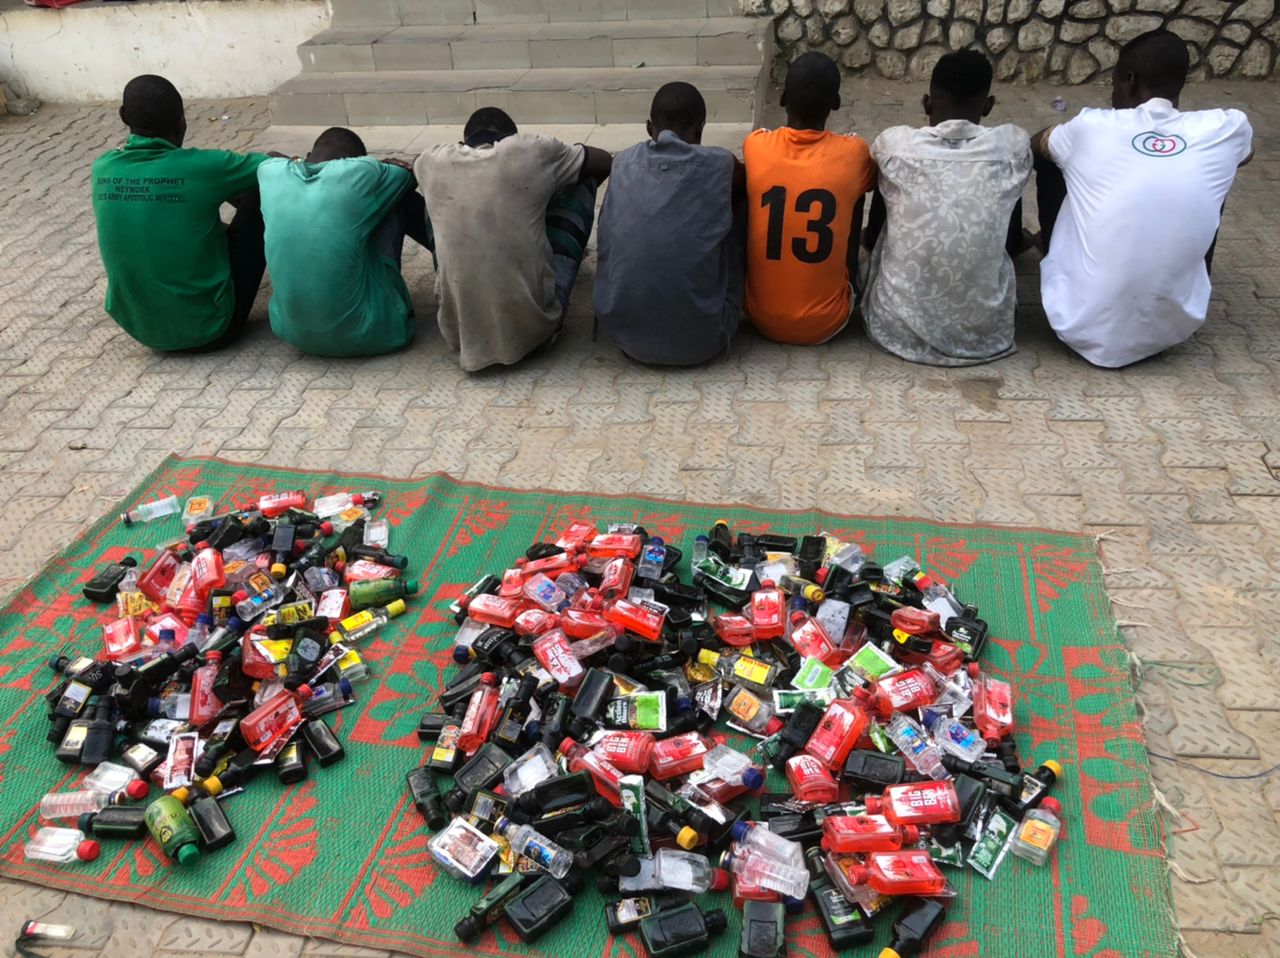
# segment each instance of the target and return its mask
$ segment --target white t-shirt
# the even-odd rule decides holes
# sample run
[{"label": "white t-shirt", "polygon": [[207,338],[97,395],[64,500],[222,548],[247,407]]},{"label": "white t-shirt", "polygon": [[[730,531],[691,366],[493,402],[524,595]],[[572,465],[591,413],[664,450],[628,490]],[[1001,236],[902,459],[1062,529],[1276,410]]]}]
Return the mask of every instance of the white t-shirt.
[{"label": "white t-shirt", "polygon": [[1204,258],[1218,229],[1222,207],[1238,166],[1251,153],[1252,131],[1246,116],[1238,110],[1178,111],[1169,100],[1154,98],[1133,110],[1087,109],[1048,136],[1049,157],[1063,170],[1068,192],[1051,237],[1050,253],[1042,265],[1042,300],[1051,325],[1064,342],[1095,365],[1120,368],[1187,340],[1204,323],[1211,289]]}]

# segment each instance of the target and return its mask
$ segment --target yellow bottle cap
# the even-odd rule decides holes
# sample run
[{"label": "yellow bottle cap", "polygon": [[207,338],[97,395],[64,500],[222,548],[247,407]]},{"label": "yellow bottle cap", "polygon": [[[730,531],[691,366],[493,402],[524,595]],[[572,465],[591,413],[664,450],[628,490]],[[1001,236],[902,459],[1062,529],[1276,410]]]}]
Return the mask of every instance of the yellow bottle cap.
[{"label": "yellow bottle cap", "polygon": [[188,805],[192,797],[189,787],[182,786],[174,789],[169,795],[175,799],[184,806]]},{"label": "yellow bottle cap", "polygon": [[1042,766],[1050,769],[1054,773],[1055,777],[1061,777],[1063,774],[1062,766],[1057,762],[1053,760],[1047,760],[1041,763]]},{"label": "yellow bottle cap", "polygon": [[215,797],[219,794],[221,794],[224,789],[222,782],[217,776],[209,776],[202,780],[202,786],[206,792],[211,797]]},{"label": "yellow bottle cap", "polygon": [[819,586],[806,586],[803,590],[803,597],[810,602],[819,603],[823,602],[825,598],[825,592]]},{"label": "yellow bottle cap", "polygon": [[336,631],[331,631],[329,635],[329,640],[331,645],[338,644],[342,641],[342,637],[340,633]]},{"label": "yellow bottle cap", "polygon": [[901,958],[901,954],[891,947],[884,947],[880,953],[879,958]]},{"label": "yellow bottle cap", "polygon": [[271,565],[270,572],[273,577],[278,580],[283,580],[287,574],[287,567],[282,563],[278,562]]},{"label": "yellow bottle cap", "polygon": [[697,846],[700,838],[699,834],[693,829],[689,827],[685,827],[680,830],[676,837],[676,841],[679,846],[686,850],[691,850]]},{"label": "yellow bottle cap", "polygon": [[700,649],[696,658],[698,662],[711,666],[715,666],[720,658],[720,654],[712,650],[706,649]]},{"label": "yellow bottle cap", "polygon": [[389,617],[396,617],[404,613],[407,607],[404,599],[396,599],[386,605],[386,610]]}]

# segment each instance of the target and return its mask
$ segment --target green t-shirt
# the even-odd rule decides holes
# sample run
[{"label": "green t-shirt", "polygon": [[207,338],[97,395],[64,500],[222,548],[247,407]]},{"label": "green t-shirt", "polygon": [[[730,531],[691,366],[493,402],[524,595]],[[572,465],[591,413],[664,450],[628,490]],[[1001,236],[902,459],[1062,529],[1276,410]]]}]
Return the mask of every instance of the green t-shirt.
[{"label": "green t-shirt", "polygon": [[366,156],[315,163],[281,159],[268,160],[257,171],[265,225],[266,253],[273,291],[269,312],[273,332],[306,353],[337,357],[375,355],[401,348],[411,341],[415,331],[411,301],[398,265],[375,249],[370,236],[412,184],[411,174],[405,169]]},{"label": "green t-shirt", "polygon": [[219,214],[220,204],[255,187],[257,167],[267,158],[265,154],[239,154],[218,150],[182,149],[163,139],[129,136],[124,147],[101,155],[92,167],[93,205],[101,254],[108,280],[106,310],[134,339],[156,350],[179,350],[201,346],[216,340],[228,328],[234,305],[227,244]]}]

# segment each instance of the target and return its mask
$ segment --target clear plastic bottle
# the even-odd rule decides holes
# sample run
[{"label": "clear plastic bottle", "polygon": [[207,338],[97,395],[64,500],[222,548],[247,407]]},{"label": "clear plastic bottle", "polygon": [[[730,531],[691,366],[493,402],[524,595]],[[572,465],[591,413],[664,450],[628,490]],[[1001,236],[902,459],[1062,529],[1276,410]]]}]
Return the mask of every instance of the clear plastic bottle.
[{"label": "clear plastic bottle", "polygon": [[150,522],[158,518],[177,513],[182,509],[176,496],[171,495],[164,498],[141,504],[121,515],[122,522],[126,525]]},{"label": "clear plastic bottle", "polygon": [[[42,819],[50,821],[69,818],[75,818],[87,812],[97,812],[111,804],[122,804],[126,797],[132,797],[134,790],[132,785],[123,790],[109,793],[87,789],[71,792],[48,793],[40,801],[40,815]],[[142,787],[142,795],[146,794],[146,784],[139,781],[137,784]]]},{"label": "clear plastic bottle", "polygon": [[907,716],[900,714],[894,716],[885,728],[886,734],[907,760],[919,772],[939,781],[950,776],[943,766],[941,750],[931,741],[920,726]]},{"label": "clear plastic bottle", "polygon": [[703,535],[698,535],[695,539],[691,555],[691,567],[696,569],[707,557],[709,548],[709,540],[707,536]]},{"label": "clear plastic bottle", "polygon": [[753,764],[746,755],[725,744],[718,744],[704,756],[703,770],[708,776],[723,780],[731,784],[740,784],[753,791],[764,785],[764,776],[761,770]]},{"label": "clear plastic bottle", "polygon": [[802,901],[807,893],[810,877],[808,869],[804,865],[796,866],[788,862],[775,859],[754,848],[737,846],[722,855],[721,865],[751,884],[769,889]]},{"label": "clear plastic bottle", "polygon": [[257,617],[267,610],[280,604],[289,592],[282,584],[273,582],[249,583],[250,588],[236,591],[236,615],[242,622],[247,622]]},{"label": "clear plastic bottle", "polygon": [[109,794],[124,789],[132,782],[138,780],[138,774],[131,768],[110,762],[101,762],[84,779],[81,784],[86,789]]},{"label": "clear plastic bottle", "polygon": [[363,493],[338,493],[320,497],[314,501],[312,512],[322,519],[328,519],[341,513],[352,506],[376,506],[380,500],[380,493],[373,491],[368,491]]},{"label": "clear plastic bottle", "polygon": [[740,819],[732,826],[731,833],[733,840],[743,848],[755,849],[771,858],[800,867],[804,867],[804,853],[801,845],[771,831],[763,824]]},{"label": "clear plastic bottle", "polygon": [[661,577],[666,557],[666,548],[663,538],[656,536],[651,536],[642,551],[636,567],[636,577],[656,580]]},{"label": "clear plastic bottle", "polygon": [[935,741],[943,751],[969,762],[977,762],[987,750],[987,743],[977,731],[950,717],[943,717],[931,727],[931,733]]},{"label": "clear plastic bottle", "polygon": [[1060,803],[1051,796],[1041,800],[1040,805],[1028,811],[1011,836],[1009,849],[1013,854],[1038,866],[1045,865],[1062,831],[1062,809]]},{"label": "clear plastic bottle", "polygon": [[564,878],[575,863],[573,854],[555,843],[528,825],[518,825],[503,816],[496,824],[496,831],[507,839],[515,853],[529,859],[541,868],[557,878]]},{"label": "clear plastic bottle", "polygon": [[96,841],[87,839],[79,829],[46,826],[41,828],[24,844],[24,859],[31,861],[38,861],[63,864],[78,861],[94,861],[100,854],[100,844]]},{"label": "clear plastic bottle", "polygon": [[386,519],[369,520],[365,526],[363,536],[363,544],[384,549],[389,548],[389,524]]},{"label": "clear plastic bottle", "polygon": [[557,776],[558,770],[553,754],[545,745],[538,743],[513,761],[505,770],[503,774],[504,789],[512,798],[516,798],[542,782]]},{"label": "clear plastic bottle", "polygon": [[712,890],[724,890],[728,885],[728,877],[724,870],[714,867],[704,855],[687,851],[669,848],[660,848],[655,855],[655,869],[657,879],[662,888],[700,893]]}]

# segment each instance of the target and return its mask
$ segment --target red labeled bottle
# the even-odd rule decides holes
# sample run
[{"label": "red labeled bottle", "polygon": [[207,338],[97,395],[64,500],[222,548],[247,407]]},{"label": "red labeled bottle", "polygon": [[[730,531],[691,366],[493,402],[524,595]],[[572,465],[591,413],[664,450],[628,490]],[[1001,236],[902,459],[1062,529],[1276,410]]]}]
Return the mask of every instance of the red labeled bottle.
[{"label": "red labeled bottle", "polygon": [[595,523],[582,520],[576,520],[569,525],[556,540],[555,545],[568,552],[580,551],[593,539],[598,535],[598,529]]},{"label": "red labeled bottle", "polygon": [[536,660],[559,685],[561,690],[566,692],[576,688],[583,678],[585,670],[573,652],[566,634],[561,629],[552,629],[536,638],[532,645],[532,652]]},{"label": "red labeled bottle", "polygon": [[575,571],[581,567],[582,561],[579,557],[568,552],[555,554],[535,560],[529,561],[521,560],[521,567],[526,575],[530,576],[540,573],[554,579],[564,572]]},{"label": "red labeled bottle", "polygon": [[517,635],[524,637],[532,637],[544,634],[556,628],[559,624],[560,619],[558,615],[539,608],[527,609],[518,615],[513,623],[513,628]]},{"label": "red labeled bottle", "polygon": [[222,587],[227,582],[221,552],[212,548],[205,548],[197,552],[192,562],[191,582],[195,592],[202,604],[207,601],[209,594],[215,589]]},{"label": "red labeled bottle", "polygon": [[891,676],[885,677],[869,690],[857,690],[854,695],[869,709],[883,719],[890,719],[895,712],[914,711],[931,703],[937,698],[937,688],[925,673],[916,668]]},{"label": "red labeled bottle", "polygon": [[593,558],[604,558],[623,557],[634,559],[640,554],[643,546],[643,538],[637,534],[623,533],[608,533],[595,536],[586,546],[587,555]]},{"label": "red labeled bottle", "polygon": [[702,769],[706,754],[715,746],[715,742],[697,732],[690,732],[667,738],[657,742],[652,752],[649,769],[651,776],[659,780],[665,780]]},{"label": "red labeled bottle", "polygon": [[607,732],[592,744],[592,751],[598,756],[610,763],[619,771],[626,774],[644,774],[648,772],[652,755],[656,744],[655,736],[650,732],[638,730],[621,730]]},{"label": "red labeled bottle", "polygon": [[1013,728],[1013,690],[1009,683],[981,672],[975,662],[968,668],[973,681],[973,719],[976,727],[991,746],[1010,734]]},{"label": "red labeled bottle", "polygon": [[720,641],[726,645],[734,647],[744,647],[753,644],[757,638],[753,622],[746,616],[739,613],[724,613],[713,616],[712,625],[715,632]]},{"label": "red labeled bottle", "polygon": [[849,754],[855,747],[868,726],[869,718],[858,702],[851,698],[834,699],[828,706],[821,721],[805,745],[804,751],[821,761],[829,768],[834,770],[843,766]]},{"label": "red labeled bottle", "polygon": [[836,801],[839,794],[839,788],[826,765],[811,755],[803,753],[789,759],[786,764],[786,777],[795,797],[803,801],[824,804]]},{"label": "red labeled bottle", "polygon": [[190,699],[189,724],[193,726],[202,725],[218,715],[224,706],[214,692],[213,687],[221,661],[221,652],[214,650],[207,653],[204,664],[196,669],[192,677]]},{"label": "red labeled bottle", "polygon": [[922,850],[875,852],[869,854],[866,865],[848,868],[849,879],[856,885],[865,885],[876,893],[890,896],[909,895],[931,896],[941,894],[947,887],[946,878],[938,868],[929,852]]},{"label": "red labeled bottle", "polygon": [[875,851],[898,851],[904,845],[914,845],[919,839],[919,829],[915,826],[896,826],[882,815],[860,815],[854,816],[837,815],[826,817],[822,824],[823,836],[821,842],[822,848],[827,851],[841,853],[863,853]]},{"label": "red labeled bottle", "polygon": [[882,814],[893,824],[898,826],[942,824],[958,822],[962,816],[961,805],[953,782],[948,780],[907,783],[887,787],[882,796],[868,795],[865,800],[866,812],[870,814]]},{"label": "red labeled bottle", "polygon": [[161,552],[153,563],[138,577],[137,589],[154,602],[162,603],[173,580],[182,563],[175,554],[166,550]]},{"label": "red labeled bottle", "polygon": [[458,743],[459,748],[467,755],[473,754],[487,739],[498,719],[500,695],[497,676],[493,673],[484,673],[478,686],[472,693],[462,722]]},{"label": "red labeled bottle", "polygon": [[773,580],[767,579],[761,583],[761,588],[752,593],[750,605],[751,618],[757,639],[762,641],[780,637],[784,634],[786,626],[786,598],[781,589],[777,588]]},{"label": "red labeled bottle", "polygon": [[520,599],[523,595],[523,588],[527,577],[522,567],[504,570],[497,595],[504,598]]},{"label": "red labeled bottle", "polygon": [[635,566],[628,558],[618,557],[607,562],[602,573],[598,593],[608,599],[614,599],[628,596],[635,572]]},{"label": "red labeled bottle", "polygon": [[617,767],[570,737],[566,737],[559,745],[559,752],[565,756],[570,771],[585,771],[590,774],[599,793],[617,807],[621,807],[620,791],[623,774]]},{"label": "red labeled bottle", "polygon": [[304,492],[300,490],[294,490],[285,492],[261,496],[258,500],[258,511],[266,518],[274,518],[292,509],[307,510],[308,500]]},{"label": "red labeled bottle", "polygon": [[255,751],[261,752],[267,749],[279,739],[292,733],[303,721],[302,705],[312,694],[311,688],[304,684],[296,690],[282,689],[242,719],[239,728],[246,745]]},{"label": "red labeled bottle", "polygon": [[475,596],[467,606],[467,614],[476,621],[509,629],[513,626],[516,618],[525,608],[524,602],[519,599],[502,597],[485,593]]},{"label": "red labeled bottle", "polygon": [[251,678],[260,679],[267,679],[277,676],[278,672],[276,663],[261,651],[255,639],[265,639],[265,632],[257,627],[252,631],[246,632],[241,638],[241,646],[242,650],[240,667],[243,674]]},{"label": "red labeled bottle", "polygon": [[837,667],[847,656],[839,648],[818,620],[801,611],[795,611],[791,617],[790,643],[801,657],[817,659],[829,667]]},{"label": "red labeled bottle", "polygon": [[118,661],[131,657],[141,650],[143,629],[140,621],[132,616],[108,621],[102,628],[104,650],[103,657],[112,661]]},{"label": "red labeled bottle", "polygon": [[607,629],[612,628],[609,621],[601,611],[586,609],[570,608],[560,614],[560,627],[568,637],[575,639],[588,639]]},{"label": "red labeled bottle", "polygon": [[622,598],[614,601],[605,608],[604,614],[608,622],[652,642],[659,642],[665,620],[665,610],[658,605],[642,602],[634,602],[628,599]]}]

